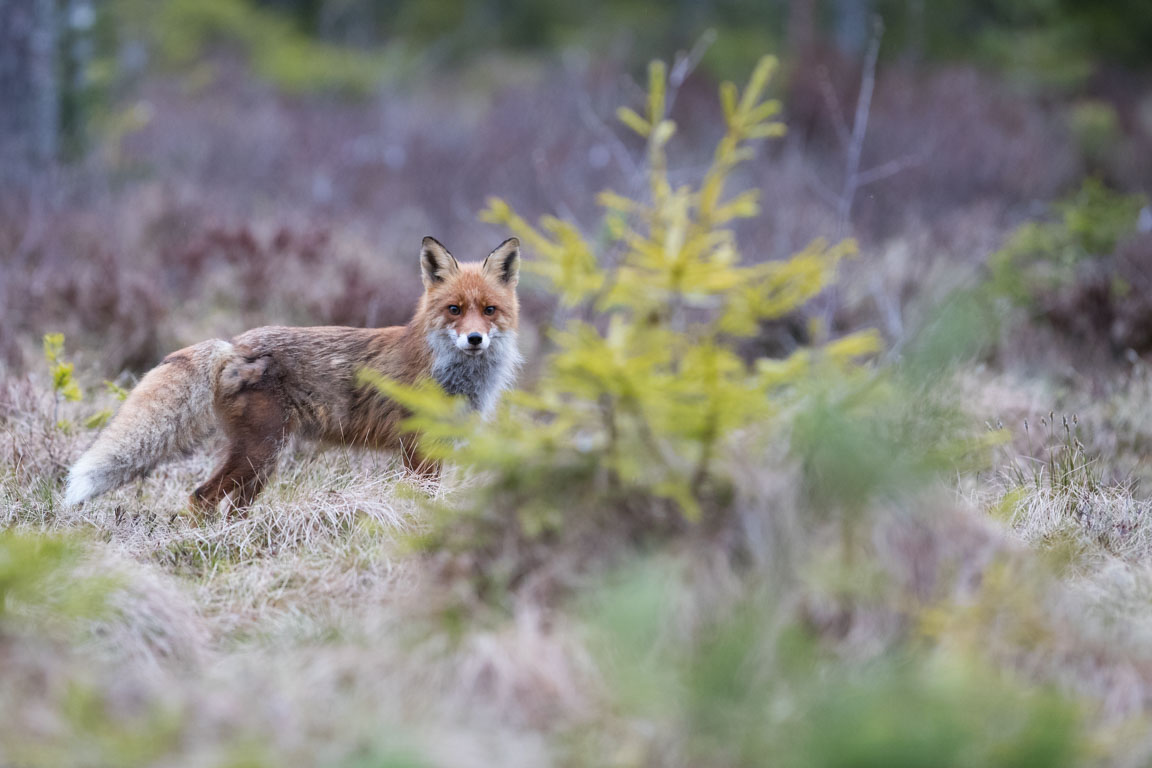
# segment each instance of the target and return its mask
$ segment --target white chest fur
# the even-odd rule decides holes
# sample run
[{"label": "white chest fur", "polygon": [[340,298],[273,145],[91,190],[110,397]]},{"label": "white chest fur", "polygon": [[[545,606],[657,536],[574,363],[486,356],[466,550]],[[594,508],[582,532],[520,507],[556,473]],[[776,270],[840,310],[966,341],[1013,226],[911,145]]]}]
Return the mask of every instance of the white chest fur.
[{"label": "white chest fur", "polygon": [[501,392],[511,387],[522,361],[517,345],[516,333],[512,331],[491,331],[489,347],[480,354],[472,355],[457,348],[454,332],[450,331],[434,331],[428,335],[428,341],[433,353],[432,376],[448,394],[466,396],[472,408],[484,414],[489,413],[498,401]]}]

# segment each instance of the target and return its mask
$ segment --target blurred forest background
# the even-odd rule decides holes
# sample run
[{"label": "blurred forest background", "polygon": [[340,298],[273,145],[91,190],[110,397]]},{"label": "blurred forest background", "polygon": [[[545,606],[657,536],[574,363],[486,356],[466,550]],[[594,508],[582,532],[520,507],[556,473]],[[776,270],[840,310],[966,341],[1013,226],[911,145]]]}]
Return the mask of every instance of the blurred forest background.
[{"label": "blurred forest background", "polygon": [[[421,0],[0,0],[0,764],[26,766],[861,766],[1140,766],[1152,757],[1152,282],[1152,4],[1138,0]],[[185,496],[212,465],[207,450],[75,510],[60,505],[62,478],[141,374],[175,348],[267,324],[380,326],[407,322],[421,290],[416,254],[425,234],[471,261],[511,234],[524,240],[521,393],[491,422],[476,425],[428,392],[396,390],[452,464],[441,487],[416,487],[391,457],[299,447],[248,514],[201,521],[183,515]]]},{"label": "blurred forest background", "polygon": [[[781,258],[817,236],[854,235],[887,263],[915,244],[910,272],[930,270],[935,262],[981,262],[1016,225],[1091,176],[1115,191],[1134,192],[1151,176],[1147,80],[1152,14],[1142,3],[1057,1],[627,2],[592,4],[436,2],[239,2],[235,0],[6,2],[0,23],[4,197],[4,307],[0,347],[9,363],[19,359],[19,339],[53,329],[120,340],[100,355],[106,374],[142,369],[205,327],[178,330],[180,304],[196,301],[200,318],[225,302],[230,323],[207,331],[231,336],[237,310],[244,322],[402,323],[417,280],[408,264],[413,241],[433,229],[449,245],[494,237],[475,217],[488,195],[502,196],[526,215],[572,215],[586,231],[597,227],[596,191],[634,186],[643,157],[641,144],[619,134],[613,111],[636,97],[646,61],[681,54],[674,108],[684,172],[704,163],[719,123],[713,84],[745,74],[764,51],[783,55],[785,72],[774,83],[790,132],[743,170],[748,185],[764,188],[766,214],[741,228],[752,260]],[[885,285],[870,299],[886,332],[898,335],[908,286]],[[868,48],[875,39],[880,51],[859,147],[850,141]],[[315,273],[306,290],[272,277],[293,266]],[[257,296],[237,293],[249,280],[203,278],[229,271],[258,282]]]}]

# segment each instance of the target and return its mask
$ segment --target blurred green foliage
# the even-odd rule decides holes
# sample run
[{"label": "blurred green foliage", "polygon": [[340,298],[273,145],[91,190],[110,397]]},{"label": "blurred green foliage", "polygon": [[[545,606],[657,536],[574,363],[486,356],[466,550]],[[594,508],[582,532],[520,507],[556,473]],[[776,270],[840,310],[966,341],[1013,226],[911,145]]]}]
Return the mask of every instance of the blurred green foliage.
[{"label": "blurred green foliage", "polygon": [[[0,645],[5,657],[5,686],[0,699],[0,763],[38,768],[73,766],[150,766],[178,745],[179,719],[160,701],[129,711],[111,704],[109,687],[99,679],[98,666],[84,650],[91,620],[106,617],[110,596],[120,582],[111,576],[82,573],[86,551],[82,541],[72,537],[11,529],[0,531]],[[27,683],[31,673],[39,683],[29,690],[16,687]],[[43,713],[51,711],[53,716],[46,722]],[[50,665],[39,673],[37,665]]]},{"label": "blurred green foliage", "polygon": [[712,0],[706,3],[641,0],[590,0],[580,3],[558,3],[545,0],[433,0],[390,2],[379,0],[264,0],[259,4],[287,11],[296,19],[299,29],[330,39],[384,42],[403,40],[415,50],[426,51],[431,62],[453,64],[495,51],[546,53],[571,47],[587,49],[596,54],[611,53],[623,54],[633,65],[690,45],[711,26],[733,34],[729,44],[739,52],[738,61],[726,51],[717,53],[745,73],[766,50],[778,49],[783,38],[785,4],[782,0]]},{"label": "blurred green foliage", "polygon": [[86,680],[82,669],[71,669],[73,680],[60,695],[57,705],[61,716],[57,732],[47,736],[33,728],[7,734],[5,747],[14,764],[27,768],[102,768],[106,766],[121,768],[145,768],[163,763],[179,745],[182,734],[179,718],[157,702],[137,712],[127,713],[110,702],[109,691]]},{"label": "blurred green foliage", "polygon": [[[194,87],[213,81],[221,53],[239,54],[263,80],[286,92],[362,97],[371,94],[385,78],[457,68],[492,54],[525,53],[538,57],[577,51],[639,68],[645,60],[688,49],[714,31],[717,40],[704,51],[701,67],[721,80],[747,71],[765,50],[783,50],[794,55],[791,22],[798,0],[715,0],[665,3],[654,0],[592,0],[580,4],[527,0],[111,0],[84,4],[84,14],[60,9],[58,22],[60,143],[66,157],[79,158],[92,144],[93,132],[116,139],[139,123],[139,115],[117,103],[127,85],[154,61],[181,72]],[[1106,5],[1074,0],[815,0],[814,37],[822,54],[836,47],[849,58],[858,55],[872,33],[871,14],[884,19],[883,55],[908,61],[967,59],[990,64],[1028,84],[1063,91],[1079,88],[1105,63],[1141,66],[1152,60],[1152,5],[1136,0],[1114,0]],[[1101,139],[1100,113],[1073,115],[1072,123],[1090,164],[1096,160]]]},{"label": "blurred green foliage", "polygon": [[[387,58],[368,49],[400,45],[432,66],[458,64],[495,51],[545,53],[573,48],[622,57],[631,65],[691,46],[707,29],[718,31],[718,42],[707,52],[703,65],[722,78],[746,71],[764,51],[785,48],[793,1],[716,0],[666,3],[649,0],[591,0],[580,4],[530,0],[176,0],[115,0],[112,6],[118,24],[146,33],[169,63],[187,65],[221,42],[242,49],[262,76],[291,91],[333,90],[358,94],[370,91],[387,67]],[[833,0],[816,0],[816,33],[856,53],[871,33],[870,13],[884,19],[886,56],[982,59],[1041,85],[1076,86],[1103,60],[1139,65],[1152,58],[1152,7],[1137,0],[1100,4],[1082,0],[860,0],[862,11]]]},{"label": "blurred green foliage", "polygon": [[150,43],[161,60],[174,67],[188,68],[203,65],[206,54],[219,49],[238,51],[249,60],[257,74],[279,88],[291,93],[316,92],[363,96],[372,92],[389,69],[386,52],[365,51],[321,41],[303,33],[282,15],[242,0],[115,0],[112,7],[119,24],[129,33]]},{"label": "blurred green foliage", "polygon": [[909,645],[866,659],[844,659],[780,608],[773,585],[720,610],[719,616],[686,634],[676,620],[677,587],[673,574],[652,565],[635,569],[587,601],[586,617],[591,646],[608,680],[616,722],[594,722],[574,736],[568,765],[644,766],[661,763],[658,756],[675,752],[688,765],[813,768],[976,767],[1070,766],[1078,764],[1089,748],[1076,706],[1051,689],[1031,687],[993,670],[977,656],[946,649]]},{"label": "blurred green foliage", "polygon": [[[664,3],[647,0],[594,0],[579,4],[561,4],[540,0],[434,0],[427,2],[368,0],[261,0],[260,4],[291,12],[301,30],[350,37],[352,24],[372,26],[378,38],[399,35],[425,43],[471,30],[474,47],[544,48],[571,41],[573,34],[584,32],[586,41],[611,30],[629,29],[633,40],[641,43],[638,55],[648,53],[642,42],[683,46],[707,26],[736,31],[758,28],[780,41],[792,4],[791,0],[716,0]],[[1148,59],[1146,44],[1152,29],[1152,11],[1139,0],[1114,0],[1106,5],[1086,0],[933,0],[929,4],[898,0],[852,0],[864,6],[862,18],[866,24],[869,12],[880,15],[898,46],[921,45],[931,52],[956,53],[973,44],[973,38],[991,29],[1020,30],[1052,28],[1070,29],[1069,42],[1082,49],[1107,54],[1127,61]],[[843,26],[843,18],[850,10],[844,2],[817,0],[814,4],[818,24],[828,31]]]},{"label": "blurred green foliage", "polygon": [[989,258],[992,290],[1023,307],[1033,307],[1040,298],[1076,280],[1077,268],[1085,262],[1104,259],[1113,253],[1121,239],[1134,232],[1139,212],[1148,201],[1141,195],[1124,195],[1110,190],[1096,179],[1087,179],[1078,191],[1055,204],[1056,220],[1025,223],[1013,234],[1003,248]]},{"label": "blurred green foliage", "polygon": [[815,518],[838,521],[849,547],[855,526],[876,502],[898,500],[943,478],[987,468],[993,457],[993,448],[1008,439],[1005,432],[978,429],[961,406],[952,381],[956,367],[981,356],[995,339],[997,320],[995,309],[983,291],[958,291],[927,310],[901,348],[886,365],[852,370],[823,370],[795,390],[788,408],[790,450],[799,463],[806,507]]},{"label": "blurred green foliage", "polygon": [[990,63],[1018,83],[1042,91],[1062,92],[1075,90],[1086,82],[1095,69],[1095,60],[1090,50],[1077,42],[1076,27],[1057,25],[1021,28],[1014,25],[990,27],[979,36],[974,52],[977,58]]},{"label": "blurred green foliage", "polygon": [[356,754],[339,763],[338,768],[424,768],[432,764],[414,752],[400,749],[394,746],[374,750],[361,750]]},{"label": "blurred green foliage", "polygon": [[835,768],[946,766],[999,766],[1006,768],[1073,766],[1088,747],[1082,740],[1075,709],[1054,691],[1027,689],[974,662],[945,658],[919,658],[913,654],[874,661],[860,669],[840,668],[816,688],[807,717],[795,724],[798,734],[792,765]]},{"label": "blurred green foliage", "polygon": [[850,538],[857,521],[877,501],[901,499],[911,490],[953,473],[980,470],[989,464],[991,447],[1005,439],[1003,434],[975,430],[940,379],[918,381],[907,378],[898,367],[863,377],[829,376],[805,388],[791,419],[791,450],[800,463],[805,499],[811,515],[836,519]]},{"label": "blurred green foliage", "polygon": [[[416,46],[433,46],[449,60],[499,48],[542,51],[572,45],[602,52],[606,46],[625,46],[634,61],[667,54],[669,50],[688,48],[708,27],[719,31],[719,41],[706,62],[723,76],[748,69],[763,50],[780,49],[795,2],[791,0],[715,0],[665,3],[652,0],[591,0],[580,4],[525,0],[263,0],[260,4],[289,11],[303,31],[332,38],[363,40],[366,27],[376,41],[403,39]],[[887,51],[894,55],[921,55],[946,58],[979,56],[1033,77],[1066,83],[1079,81],[1096,60],[1136,64],[1148,61],[1152,53],[1152,7],[1140,0],[1114,0],[1106,4],[1084,0],[860,0],[814,0],[816,30],[842,44],[861,46],[871,32],[870,13],[884,18]]]},{"label": "blurred green foliage", "polygon": [[1068,116],[1069,128],[1089,172],[1099,174],[1107,171],[1124,142],[1124,135],[1117,112],[1111,104],[1097,100],[1084,100],[1071,106]]},{"label": "blurred green foliage", "polygon": [[77,541],[64,537],[19,532],[15,530],[1,530],[0,535],[0,639],[20,632],[22,628],[31,623],[94,615],[99,609],[108,585],[98,580],[75,580],[71,574],[83,552]]}]

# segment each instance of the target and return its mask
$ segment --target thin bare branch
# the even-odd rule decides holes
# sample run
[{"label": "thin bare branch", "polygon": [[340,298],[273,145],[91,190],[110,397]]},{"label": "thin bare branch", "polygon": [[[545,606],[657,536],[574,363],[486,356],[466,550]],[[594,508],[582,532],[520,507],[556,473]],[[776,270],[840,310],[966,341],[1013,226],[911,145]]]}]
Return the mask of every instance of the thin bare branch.
[{"label": "thin bare branch", "polygon": [[826,204],[833,209],[838,209],[839,205],[839,197],[828,186],[824,184],[810,168],[804,166],[803,171],[803,180],[807,188],[813,192]]},{"label": "thin bare branch", "polygon": [[851,141],[850,131],[843,110],[836,93],[826,66],[820,66],[818,73],[818,77],[822,96],[832,118],[837,137],[843,150],[847,150]]},{"label": "thin bare branch", "polygon": [[887,162],[858,174],[857,181],[857,188],[859,189],[878,182],[924,162],[927,158],[927,150],[918,153],[901,157]]},{"label": "thin bare branch", "polygon": [[690,75],[696,69],[709,48],[713,45],[717,38],[717,31],[711,28],[704,31],[689,51],[677,53],[674,64],[669,75],[668,90],[666,100],[666,114],[671,112],[680,88]]},{"label": "thin bare branch", "polygon": [[883,22],[877,17],[874,21],[874,33],[868,49],[862,73],[860,94],[857,103],[846,161],[846,171],[838,211],[838,215],[842,236],[847,229],[856,193],[859,187],[859,169],[863,146],[869,120],[872,97],[875,85],[875,73],[883,30]]},{"label": "thin bare branch", "polygon": [[577,98],[578,111],[582,121],[588,129],[594,133],[609,149],[614,161],[622,173],[631,178],[641,172],[639,164],[634,160],[630,151],[613,130],[598,116],[586,91],[581,91]]}]

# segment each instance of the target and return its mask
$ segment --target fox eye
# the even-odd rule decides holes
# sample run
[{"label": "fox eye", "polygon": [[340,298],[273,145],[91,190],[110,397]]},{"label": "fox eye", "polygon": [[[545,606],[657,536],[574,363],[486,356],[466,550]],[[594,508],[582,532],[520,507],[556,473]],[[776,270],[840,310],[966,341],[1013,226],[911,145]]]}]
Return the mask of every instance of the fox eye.
[{"label": "fox eye", "polygon": [[490,316],[494,314],[497,309],[493,306],[487,306],[484,310],[484,314]]},{"label": "fox eye", "polygon": [[460,315],[460,307],[457,305],[449,305],[448,309],[451,315]]}]

